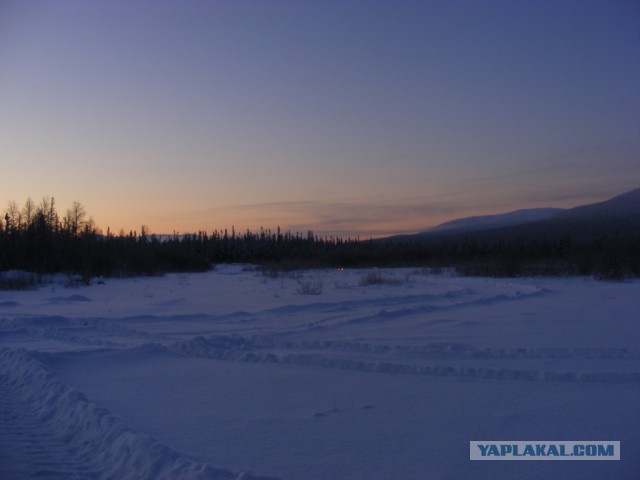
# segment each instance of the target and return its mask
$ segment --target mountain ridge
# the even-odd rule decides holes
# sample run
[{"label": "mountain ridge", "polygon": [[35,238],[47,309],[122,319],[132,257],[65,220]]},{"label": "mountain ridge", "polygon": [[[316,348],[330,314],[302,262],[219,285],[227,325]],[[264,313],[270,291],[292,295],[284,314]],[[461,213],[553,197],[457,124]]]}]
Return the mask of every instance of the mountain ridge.
[{"label": "mountain ridge", "polygon": [[447,233],[461,233],[465,231],[475,231],[527,223],[546,219],[565,211],[565,209],[548,207],[544,208],[522,209],[498,214],[465,217],[446,222],[421,232],[418,234]]},{"label": "mountain ridge", "polygon": [[[498,237],[506,239],[517,237],[529,238],[534,240],[555,239],[566,237],[582,240],[591,240],[599,236],[613,234],[626,236],[633,235],[640,235],[640,187],[602,201],[566,209],[557,209],[549,208],[518,210],[502,214],[467,217],[446,222],[431,229],[414,234],[390,237],[386,240],[421,241],[436,241],[468,237],[478,240],[494,240]],[[524,217],[521,212],[532,211],[532,216],[550,214],[545,218],[539,218],[526,222],[519,221]]]}]

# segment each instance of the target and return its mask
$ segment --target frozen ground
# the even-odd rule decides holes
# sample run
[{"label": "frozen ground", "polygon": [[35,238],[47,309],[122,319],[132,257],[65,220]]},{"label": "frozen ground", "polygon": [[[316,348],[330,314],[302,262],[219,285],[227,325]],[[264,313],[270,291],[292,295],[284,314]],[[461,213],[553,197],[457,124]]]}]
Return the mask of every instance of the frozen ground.
[{"label": "frozen ground", "polygon": [[[362,284],[372,270],[314,271],[271,279],[241,266],[222,266],[209,273],[142,279],[107,280],[85,288],[65,288],[56,282],[33,291],[0,292],[0,479],[47,478],[154,478],[410,479],[507,478],[530,479],[640,479],[640,282],[608,283],[584,279],[488,279],[430,276],[415,270],[375,270],[379,284]],[[468,459],[470,440],[620,440],[622,461],[581,461],[473,462]]]}]

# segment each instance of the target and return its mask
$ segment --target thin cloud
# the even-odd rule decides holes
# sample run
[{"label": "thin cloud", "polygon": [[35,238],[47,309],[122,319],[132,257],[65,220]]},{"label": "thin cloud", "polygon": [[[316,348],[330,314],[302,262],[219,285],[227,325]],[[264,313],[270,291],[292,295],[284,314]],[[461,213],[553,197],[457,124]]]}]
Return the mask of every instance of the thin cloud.
[{"label": "thin cloud", "polygon": [[313,230],[318,235],[359,236],[379,236],[418,231],[464,211],[464,204],[451,200],[436,202],[429,200],[412,198],[402,201],[396,200],[392,202],[376,201],[361,201],[325,202],[320,200],[308,201],[281,201],[223,206],[197,210],[187,213],[162,215],[162,220],[171,221],[180,218],[204,219],[209,226],[218,219],[235,219],[227,225],[213,225],[214,229],[231,225],[250,224],[250,229],[281,227],[286,230],[299,231]]}]

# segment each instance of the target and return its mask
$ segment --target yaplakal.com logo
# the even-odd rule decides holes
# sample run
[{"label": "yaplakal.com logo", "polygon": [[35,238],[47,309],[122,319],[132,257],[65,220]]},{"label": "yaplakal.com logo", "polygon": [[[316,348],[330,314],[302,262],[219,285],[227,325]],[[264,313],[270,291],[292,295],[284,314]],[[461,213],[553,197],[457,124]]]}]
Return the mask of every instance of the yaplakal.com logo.
[{"label": "yaplakal.com logo", "polygon": [[620,460],[620,441],[470,441],[470,460]]}]

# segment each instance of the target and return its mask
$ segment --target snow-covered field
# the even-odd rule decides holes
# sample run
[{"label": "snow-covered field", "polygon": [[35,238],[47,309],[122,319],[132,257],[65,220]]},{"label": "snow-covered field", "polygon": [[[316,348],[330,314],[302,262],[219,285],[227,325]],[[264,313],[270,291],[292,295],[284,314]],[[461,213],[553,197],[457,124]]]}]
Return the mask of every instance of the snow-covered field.
[{"label": "snow-covered field", "polygon": [[[55,282],[35,290],[0,293],[0,479],[168,478],[397,479],[566,479],[639,479],[640,471],[640,281],[609,283],[585,279],[498,279],[433,276],[418,270],[317,270],[273,278],[239,265],[219,265],[213,272],[140,279],[108,279],[88,287],[67,288]],[[469,461],[469,442],[473,440],[620,440],[622,461]]]}]

